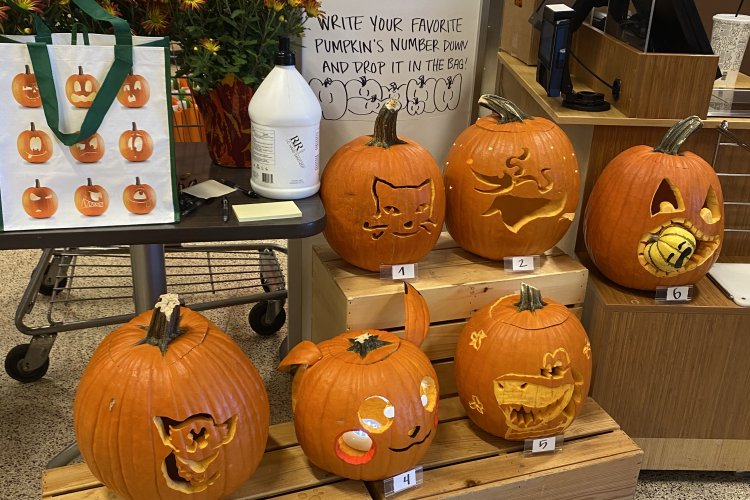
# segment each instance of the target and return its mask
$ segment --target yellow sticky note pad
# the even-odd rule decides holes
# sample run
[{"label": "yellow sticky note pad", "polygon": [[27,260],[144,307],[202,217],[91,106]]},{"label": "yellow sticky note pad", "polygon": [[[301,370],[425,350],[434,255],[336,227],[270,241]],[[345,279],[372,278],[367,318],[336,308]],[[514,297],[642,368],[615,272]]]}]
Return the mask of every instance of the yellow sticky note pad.
[{"label": "yellow sticky note pad", "polygon": [[302,215],[301,211],[293,201],[285,201],[281,202],[274,202],[251,204],[233,205],[232,208],[238,221],[242,222],[288,218],[301,217]]}]

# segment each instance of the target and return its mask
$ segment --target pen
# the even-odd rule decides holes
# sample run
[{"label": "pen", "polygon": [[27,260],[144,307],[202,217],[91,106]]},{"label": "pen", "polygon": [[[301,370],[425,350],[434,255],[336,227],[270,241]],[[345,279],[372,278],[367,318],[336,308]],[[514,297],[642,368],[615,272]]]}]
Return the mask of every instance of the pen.
[{"label": "pen", "polygon": [[232,187],[242,192],[247,196],[253,198],[257,198],[260,196],[253,191],[242,187],[236,183],[230,180],[223,179],[219,179],[219,182],[229,187]]},{"label": "pen", "polygon": [[224,223],[228,222],[229,218],[229,202],[226,196],[222,198],[222,219]]}]

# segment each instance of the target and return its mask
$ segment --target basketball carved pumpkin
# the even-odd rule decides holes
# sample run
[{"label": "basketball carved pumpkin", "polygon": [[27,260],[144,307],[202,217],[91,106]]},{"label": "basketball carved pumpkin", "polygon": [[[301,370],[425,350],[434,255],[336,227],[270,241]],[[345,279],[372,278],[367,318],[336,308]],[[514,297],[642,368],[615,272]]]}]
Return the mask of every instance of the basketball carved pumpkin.
[{"label": "basketball carved pumpkin", "polygon": [[105,146],[103,137],[99,133],[94,133],[93,135],[84,140],[69,147],[72,155],[77,161],[84,163],[95,163],[103,158],[105,151]]},{"label": "basketball carved pumpkin", "polygon": [[138,215],[148,214],[156,207],[156,194],[153,188],[147,184],[142,184],[138,176],[135,183],[126,187],[123,191],[123,203],[126,209],[131,213]]},{"label": "basketball carved pumpkin", "polygon": [[436,433],[438,417],[438,389],[437,376],[428,358],[419,348],[429,325],[427,307],[421,295],[410,285],[405,284],[406,296],[406,340],[390,332],[371,330],[347,332],[316,345],[308,341],[301,342],[281,362],[278,369],[285,371],[296,367],[292,388],[292,402],[296,435],[303,450],[311,462],[322,469],[350,479],[381,480],[412,468],[420,462]]},{"label": "basketball carved pumpkin", "polygon": [[107,210],[109,203],[108,193],[102,186],[93,184],[91,178],[88,178],[86,185],[79,186],[74,193],[74,204],[80,213],[87,216],[97,216],[101,215]]},{"label": "basketball carved pumpkin", "polygon": [[605,168],[593,187],[584,216],[584,238],[589,255],[599,270],[612,281],[626,287],[653,291],[658,286],[672,286],[694,284],[703,277],[719,255],[724,229],[723,195],[719,179],[710,164],[692,152],[679,152],[680,148],[689,135],[703,125],[696,115],[680,121],[670,129],[656,148],[642,145],[627,149],[614,158]]},{"label": "basketball carved pumpkin", "polygon": [[41,186],[39,179],[35,179],[35,186],[27,188],[22,195],[22,204],[25,211],[28,215],[34,218],[41,219],[48,218],[56,213],[58,206],[58,201],[56,193],[50,188]]},{"label": "basketball carved pumpkin", "polygon": [[30,108],[39,108],[42,104],[35,75],[30,70],[29,65],[25,65],[25,72],[17,74],[12,81],[12,93],[16,101],[22,106]]},{"label": "basketball carved pumpkin", "polygon": [[45,163],[51,158],[53,150],[52,141],[50,137],[46,132],[36,129],[34,122],[30,122],[30,129],[20,133],[17,139],[17,149],[21,157],[26,161],[30,163]]},{"label": "basketball carved pumpkin", "polygon": [[588,337],[579,320],[564,306],[541,296],[540,290],[523,283],[520,295],[506,296],[476,312],[466,324],[458,339],[455,355],[455,375],[460,399],[470,419],[482,429],[494,435],[511,440],[520,440],[561,434],[580,412],[588,394],[592,372],[591,349]]},{"label": "basketball carved pumpkin", "polygon": [[78,74],[70,75],[66,81],[66,95],[69,101],[74,107],[81,108],[90,108],[99,90],[100,85],[97,79],[92,75],[84,73],[82,66],[79,66],[79,70]]},{"label": "basketball carved pumpkin", "polygon": [[480,97],[479,104],[491,110],[492,114],[480,118],[457,137],[449,152],[444,171],[447,203],[446,226],[453,239],[464,249],[489,259],[500,260],[505,257],[539,254],[554,246],[566,232],[573,220],[579,197],[579,174],[577,161],[573,147],[566,135],[557,125],[546,119],[527,115],[511,102],[501,97],[487,94]]},{"label": "basketball carved pumpkin", "polygon": [[138,129],[136,123],[132,121],[132,129],[122,133],[119,140],[119,148],[122,155],[128,162],[142,162],[149,159],[153,152],[153,140],[150,134],[144,130]]},{"label": "basketball carved pumpkin", "polygon": [[107,336],[94,353],[81,378],[74,401],[74,430],[81,454],[94,476],[121,497],[131,499],[213,499],[224,498],[244,483],[256,469],[264,453],[269,426],[269,404],[263,381],[246,355],[225,333],[199,313],[180,306],[176,294],[167,294],[162,296],[154,309],[139,315]]},{"label": "basketball carved pumpkin", "polygon": [[124,81],[117,95],[118,101],[124,106],[130,108],[139,108],[144,106],[148,101],[150,97],[150,88],[147,80],[141,75],[135,74],[131,71]]},{"label": "basketball carved pumpkin", "polygon": [[397,100],[389,99],[381,108],[375,123],[374,135],[358,137],[340,148],[329,161],[322,174],[320,196],[326,211],[326,223],[324,234],[332,249],[348,262],[356,266],[373,271],[379,270],[380,266],[418,262],[432,249],[440,234],[445,214],[445,197],[441,174],[437,165],[428,151],[421,146],[396,134],[396,120],[400,105]]}]

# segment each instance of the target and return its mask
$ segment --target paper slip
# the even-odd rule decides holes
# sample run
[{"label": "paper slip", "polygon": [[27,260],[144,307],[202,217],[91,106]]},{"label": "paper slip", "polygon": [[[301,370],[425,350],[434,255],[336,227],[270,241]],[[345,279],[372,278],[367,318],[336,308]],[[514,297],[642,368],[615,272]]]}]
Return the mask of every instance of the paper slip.
[{"label": "paper slip", "polygon": [[243,222],[274,219],[301,217],[302,213],[293,201],[284,201],[282,202],[274,202],[250,204],[233,205],[232,208],[238,221]]},{"label": "paper slip", "polygon": [[181,191],[183,192],[199,198],[207,199],[224,196],[235,191],[237,188],[229,187],[212,179],[186,188]]}]

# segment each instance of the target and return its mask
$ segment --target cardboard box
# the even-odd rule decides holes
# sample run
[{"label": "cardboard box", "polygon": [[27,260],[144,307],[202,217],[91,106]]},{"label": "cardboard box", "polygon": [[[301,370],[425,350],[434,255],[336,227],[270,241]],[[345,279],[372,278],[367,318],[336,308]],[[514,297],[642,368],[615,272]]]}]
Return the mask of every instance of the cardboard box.
[{"label": "cardboard box", "polygon": [[501,33],[500,48],[529,65],[537,65],[540,34],[528,21],[542,0],[504,0]]}]

